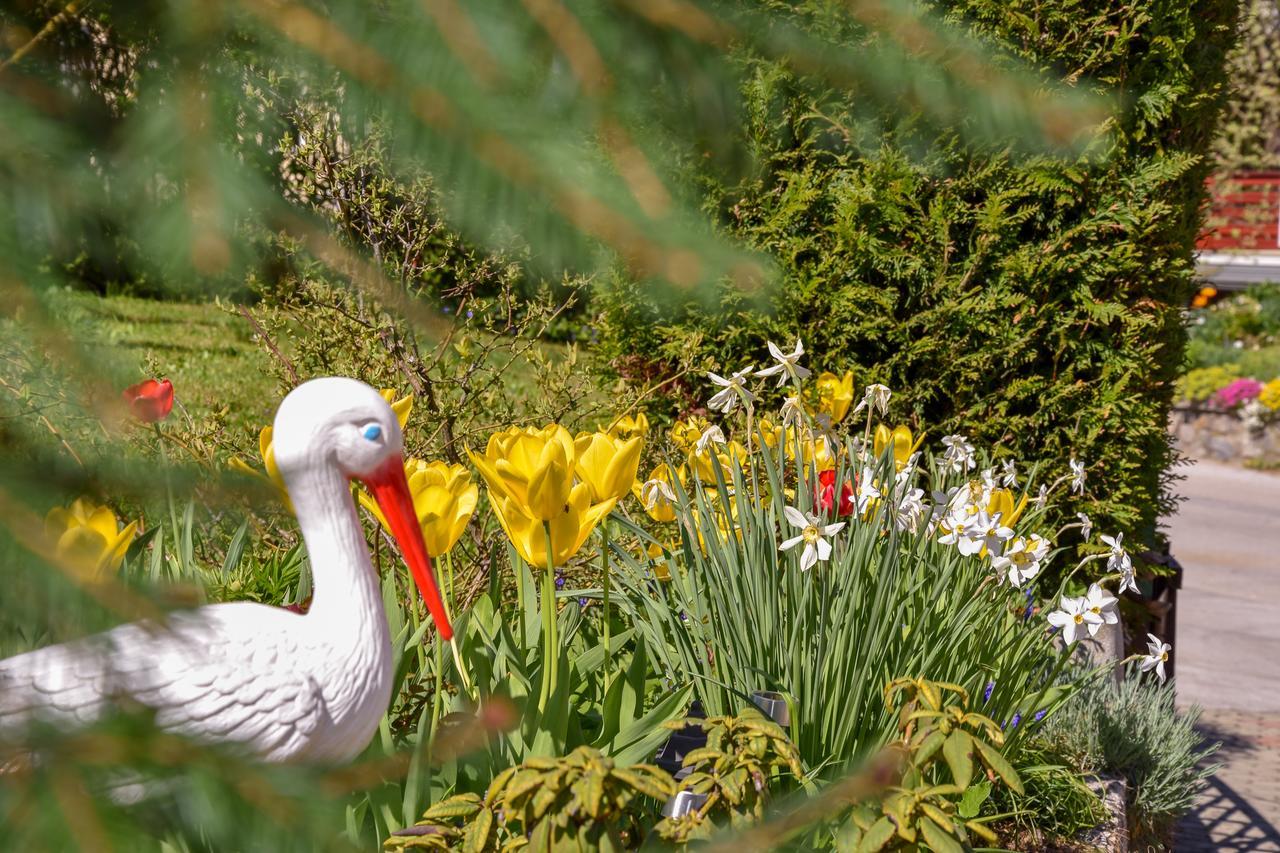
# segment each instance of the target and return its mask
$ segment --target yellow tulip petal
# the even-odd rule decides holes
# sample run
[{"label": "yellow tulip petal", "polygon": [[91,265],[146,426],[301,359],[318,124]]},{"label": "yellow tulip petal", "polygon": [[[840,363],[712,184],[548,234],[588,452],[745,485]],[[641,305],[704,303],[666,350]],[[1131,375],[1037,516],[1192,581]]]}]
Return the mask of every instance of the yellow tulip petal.
[{"label": "yellow tulip petal", "polygon": [[114,573],[121,565],[131,544],[135,537],[139,523],[135,520],[118,533],[106,560],[104,568],[109,572]]},{"label": "yellow tulip petal", "polygon": [[55,546],[54,553],[63,563],[85,579],[96,578],[104,567],[111,550],[111,542],[94,529],[84,526],[76,526],[67,530],[58,540]]},{"label": "yellow tulip petal", "polygon": [[44,528],[45,538],[51,542],[55,542],[69,529],[73,526],[79,526],[73,515],[65,507],[54,507],[46,515],[44,522]]}]

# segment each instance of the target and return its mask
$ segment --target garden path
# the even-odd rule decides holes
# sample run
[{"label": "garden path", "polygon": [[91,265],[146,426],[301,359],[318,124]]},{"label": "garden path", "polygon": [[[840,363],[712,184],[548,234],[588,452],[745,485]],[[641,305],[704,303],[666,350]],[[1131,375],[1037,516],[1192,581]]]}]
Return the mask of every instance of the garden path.
[{"label": "garden path", "polygon": [[1204,710],[1199,727],[1207,737],[1224,743],[1217,759],[1224,765],[1196,807],[1178,829],[1177,852],[1248,851],[1255,853],[1280,853],[1280,476],[1205,462],[1180,470],[1186,477],[1175,490],[1187,499],[1168,523],[1172,551],[1185,570],[1178,602],[1176,678],[1180,706],[1200,705]]}]

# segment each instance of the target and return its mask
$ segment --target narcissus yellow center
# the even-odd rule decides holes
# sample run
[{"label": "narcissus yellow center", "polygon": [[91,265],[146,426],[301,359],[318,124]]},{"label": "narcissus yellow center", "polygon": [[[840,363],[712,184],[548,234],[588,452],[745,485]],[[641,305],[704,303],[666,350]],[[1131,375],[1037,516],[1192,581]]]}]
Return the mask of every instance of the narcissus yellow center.
[{"label": "narcissus yellow center", "polygon": [[820,537],[820,531],[815,525],[809,525],[804,528],[802,532],[802,536],[805,542],[811,544],[817,541]]}]

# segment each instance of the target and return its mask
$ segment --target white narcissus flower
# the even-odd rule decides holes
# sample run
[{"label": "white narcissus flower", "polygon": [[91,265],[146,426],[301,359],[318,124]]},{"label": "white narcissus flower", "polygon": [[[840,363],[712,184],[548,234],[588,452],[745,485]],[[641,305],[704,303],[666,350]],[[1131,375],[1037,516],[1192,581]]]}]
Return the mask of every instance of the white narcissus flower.
[{"label": "white narcissus flower", "polygon": [[653,510],[658,504],[659,498],[670,504],[676,503],[677,497],[671,485],[664,480],[656,478],[647,481],[642,484],[640,492],[641,501],[646,510]]},{"label": "white narcissus flower", "polygon": [[995,490],[997,483],[994,467],[981,470],[980,477],[983,487],[988,491]]},{"label": "white narcissus flower", "polygon": [[1041,569],[1041,562],[1048,553],[1049,545],[1042,537],[1034,534],[1028,537],[1019,537],[1013,540],[1007,549],[992,558],[992,568],[1003,577],[1007,577],[1012,586],[1019,588],[1022,583],[1035,577]]},{"label": "white narcissus flower", "polygon": [[778,376],[778,386],[784,385],[788,379],[798,382],[812,374],[810,370],[798,364],[799,359],[805,354],[801,340],[797,338],[795,346],[791,353],[785,353],[771,341],[766,342],[769,352],[778,363],[756,372],[755,376],[759,378],[767,378],[774,375]]},{"label": "white narcissus flower", "polygon": [[708,407],[727,415],[741,402],[748,406],[755,398],[754,394],[745,386],[745,381],[754,371],[754,365],[748,365],[747,367],[734,373],[728,379],[713,372],[708,372],[707,376],[711,381],[722,389],[710,398],[708,402]]},{"label": "white narcissus flower", "polygon": [[857,511],[860,516],[866,512],[872,502],[881,497],[881,493],[873,482],[873,471],[868,467],[863,469],[857,492]]},{"label": "white narcissus flower", "polygon": [[902,496],[897,506],[894,519],[895,525],[899,531],[905,531],[916,532],[920,521],[927,511],[927,506],[922,502],[923,490],[919,488],[913,488],[906,491]]},{"label": "white narcissus flower", "polygon": [[792,427],[803,424],[805,413],[805,406],[799,395],[786,397],[780,411],[780,415],[784,426],[788,427]]},{"label": "white narcissus flower", "polygon": [[1093,529],[1093,523],[1089,516],[1083,512],[1078,512],[1077,514],[1080,524],[1082,537],[1086,540],[1090,539]]},{"label": "white narcissus flower", "polygon": [[973,445],[964,436],[957,434],[943,436],[942,442],[946,449],[943,455],[943,460],[955,473],[963,473],[972,469],[975,465],[974,454],[975,450]]},{"label": "white narcissus flower", "polygon": [[866,386],[863,398],[854,410],[855,414],[865,408],[870,407],[871,411],[879,411],[882,416],[888,415],[888,404],[893,392],[886,386],[878,383]]},{"label": "white narcissus flower", "polygon": [[1141,672],[1147,672],[1154,669],[1161,682],[1166,680],[1165,665],[1168,659],[1171,646],[1163,642],[1153,634],[1148,634],[1149,653],[1143,656],[1139,664]]},{"label": "white narcissus flower", "polygon": [[985,510],[980,510],[971,520],[956,545],[960,553],[967,555],[980,554],[985,548],[987,553],[996,556],[1001,554],[1004,542],[1013,537],[1013,532],[1010,528],[1002,526],[1000,522],[1000,514],[989,515]]},{"label": "white narcissus flower", "polygon": [[705,455],[712,444],[727,444],[726,438],[721,428],[717,425],[711,425],[700,435],[695,444],[696,453],[700,456]]},{"label": "white narcissus flower", "polygon": [[1087,477],[1084,464],[1073,457],[1069,461],[1069,466],[1071,474],[1071,493],[1083,495],[1085,484]]},{"label": "white narcissus flower", "polygon": [[816,515],[804,513],[794,507],[786,506],[783,514],[792,526],[801,529],[801,534],[781,543],[779,550],[786,551],[803,542],[805,546],[800,559],[800,567],[802,571],[807,571],[819,561],[826,561],[831,555],[832,547],[825,537],[831,536],[840,531],[845,525],[844,521],[825,525]]},{"label": "white narcissus flower", "polygon": [[1018,478],[1015,460],[1005,460],[1002,464],[1001,483],[1005,488],[1016,489],[1018,486]]},{"label": "white narcissus flower", "polygon": [[1037,509],[1044,509],[1047,502],[1048,488],[1046,484],[1041,484],[1035,502]]},{"label": "white narcissus flower", "polygon": [[1130,589],[1136,593],[1139,592],[1131,559],[1123,546],[1123,533],[1117,533],[1115,537],[1100,535],[1100,540],[1111,549],[1107,559],[1107,568],[1109,572],[1121,574],[1121,581],[1117,591],[1121,594]]},{"label": "white narcissus flower", "polygon": [[1101,624],[1114,624],[1118,622],[1118,615],[1116,611],[1117,599],[1096,583],[1091,583],[1084,600],[1085,607],[1092,613],[1100,618],[1102,622],[1095,624],[1090,622],[1090,634],[1095,635]]},{"label": "white narcissus flower", "polygon": [[1085,604],[1085,598],[1078,598],[1062,597],[1060,604],[1060,609],[1050,612],[1046,618],[1049,623],[1062,630],[1065,642],[1070,645],[1076,641],[1078,636],[1087,631],[1094,631],[1088,626],[1102,623],[1101,617],[1089,611]]}]

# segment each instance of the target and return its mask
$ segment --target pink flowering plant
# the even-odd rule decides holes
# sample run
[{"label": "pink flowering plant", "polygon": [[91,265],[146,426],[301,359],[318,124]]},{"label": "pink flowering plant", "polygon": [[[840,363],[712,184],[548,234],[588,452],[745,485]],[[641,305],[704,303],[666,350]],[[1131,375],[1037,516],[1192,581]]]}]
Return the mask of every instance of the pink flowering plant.
[{"label": "pink flowering plant", "polygon": [[1228,409],[1235,408],[1258,398],[1264,389],[1263,383],[1250,377],[1236,379],[1214,393],[1212,400],[1215,405]]}]

